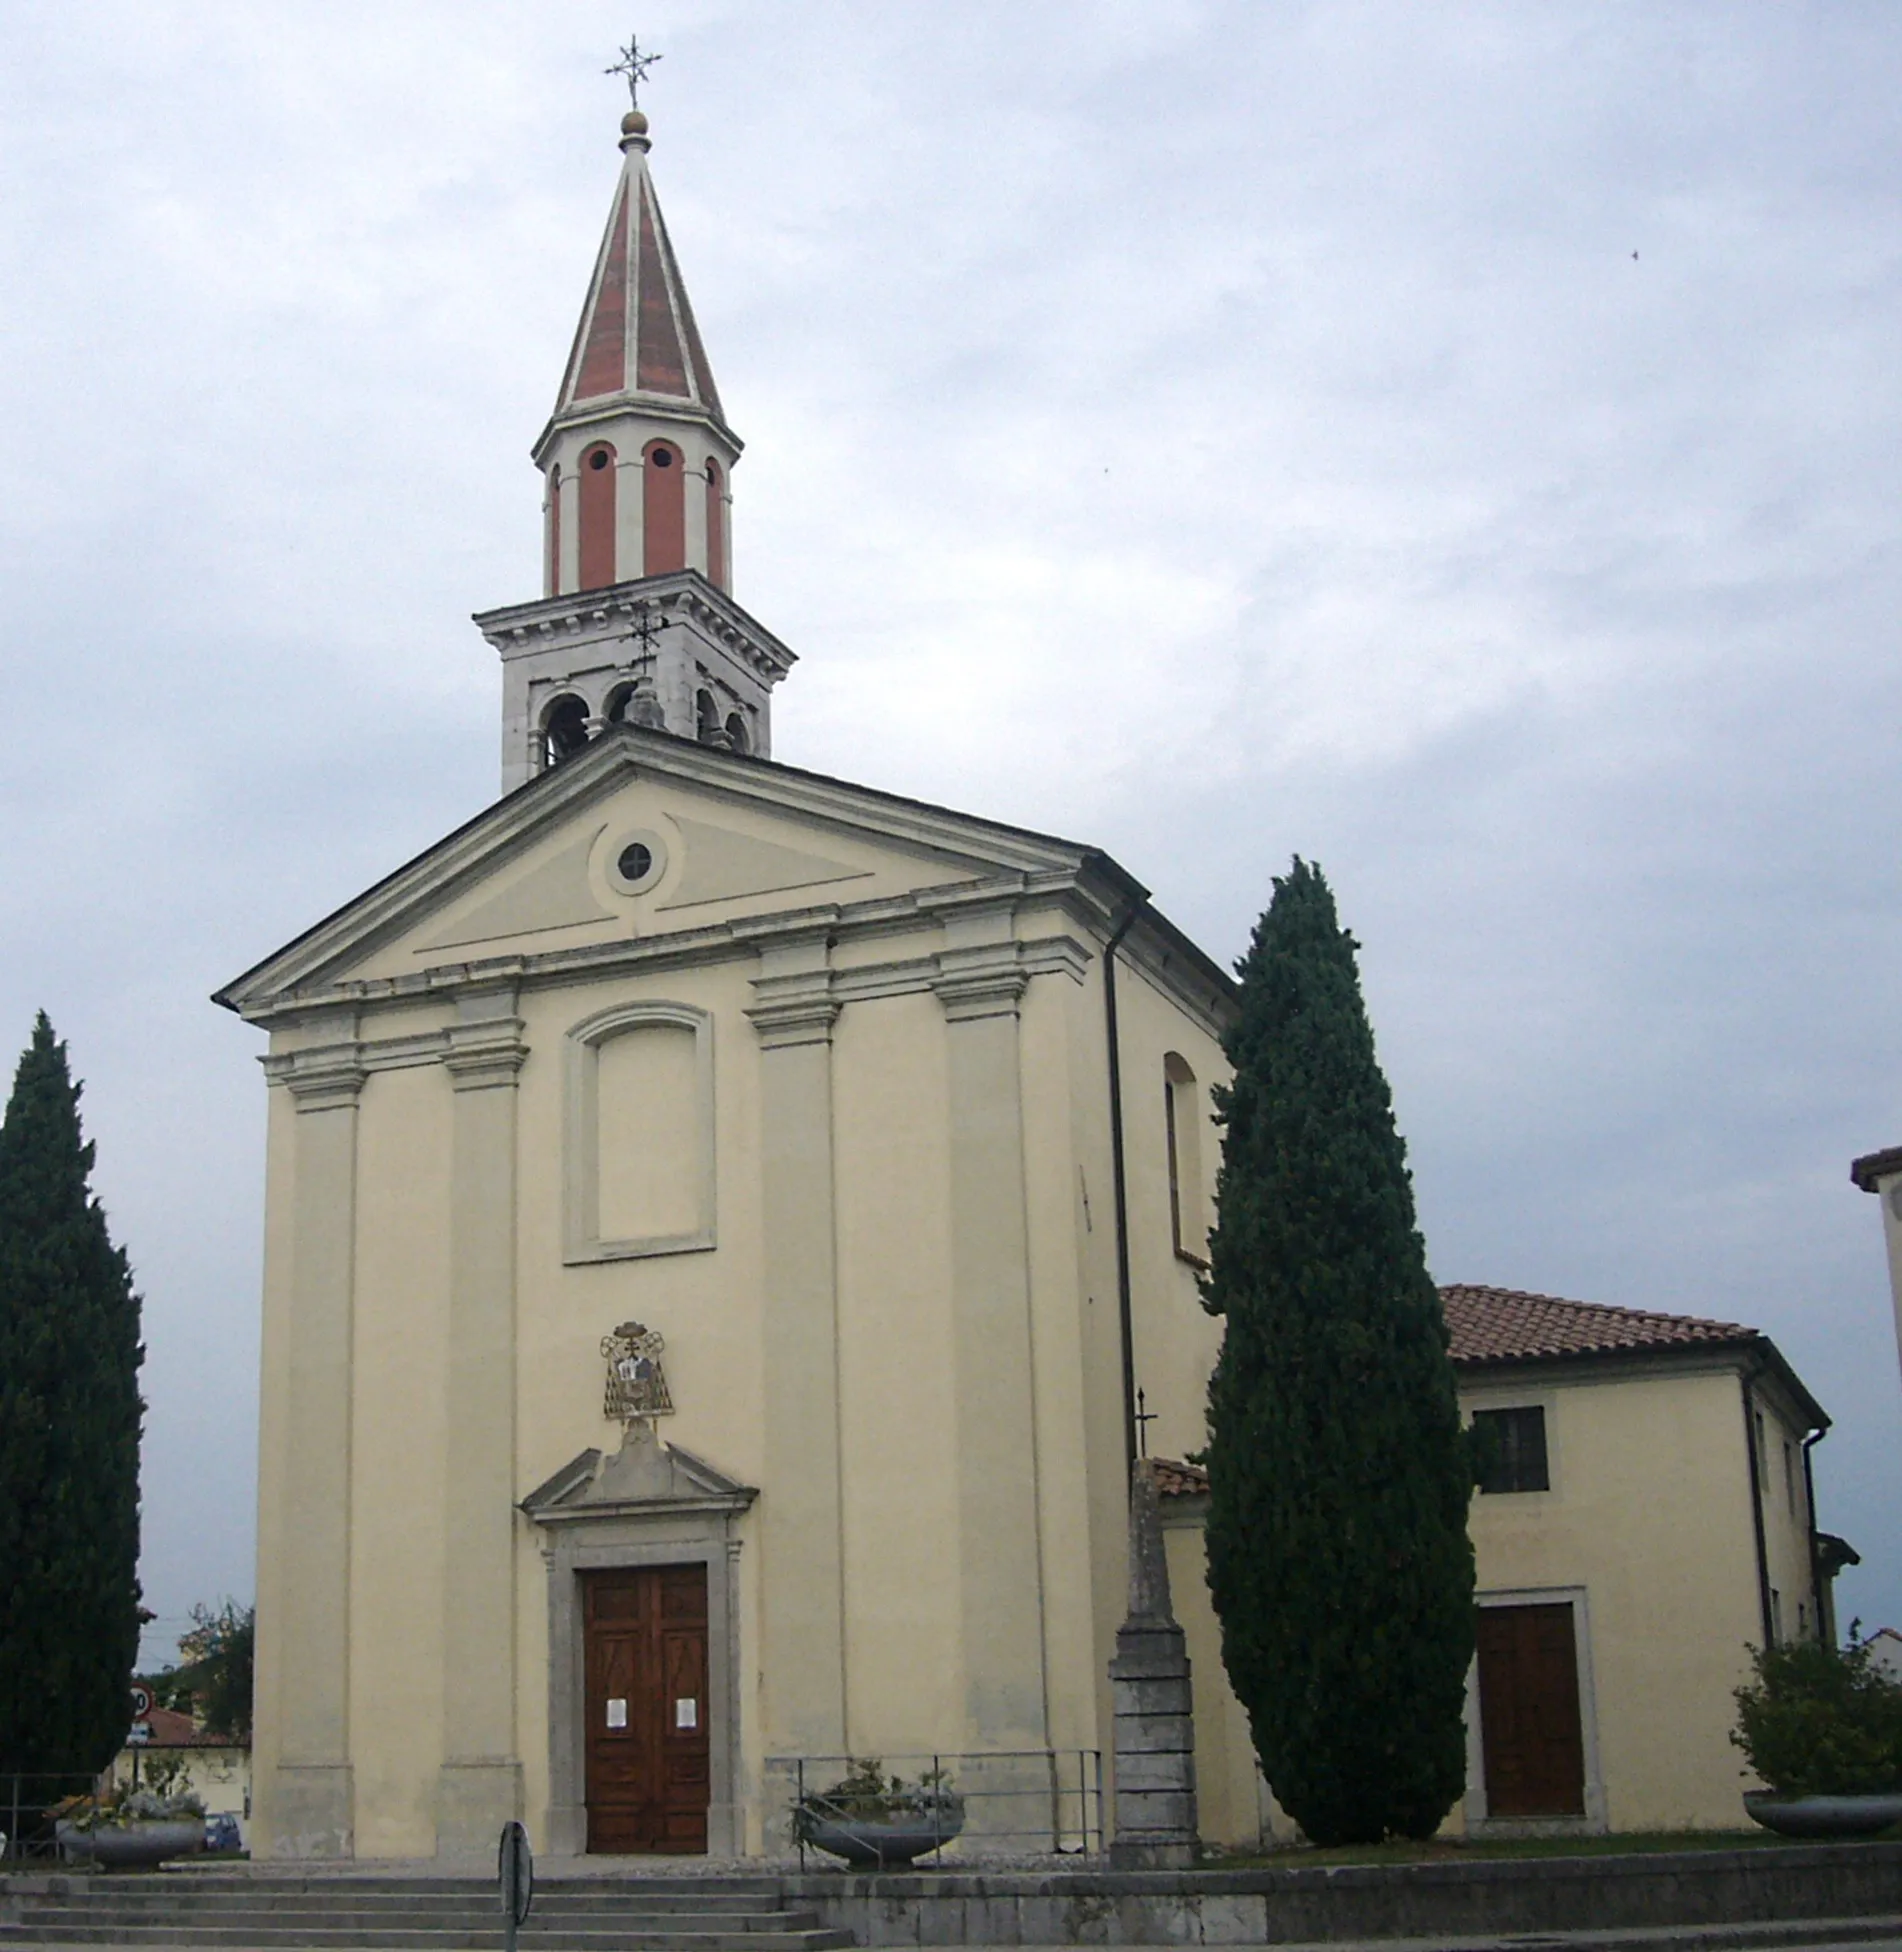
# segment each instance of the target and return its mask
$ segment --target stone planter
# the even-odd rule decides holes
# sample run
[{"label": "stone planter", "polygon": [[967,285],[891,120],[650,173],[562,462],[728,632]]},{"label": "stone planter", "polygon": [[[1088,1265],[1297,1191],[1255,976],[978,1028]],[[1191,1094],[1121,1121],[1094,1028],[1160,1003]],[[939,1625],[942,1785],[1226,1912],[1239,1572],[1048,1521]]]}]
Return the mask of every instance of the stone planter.
[{"label": "stone planter", "polygon": [[122,1825],[103,1824],[89,1831],[63,1820],[55,1828],[62,1855],[69,1860],[89,1860],[103,1868],[148,1868],[170,1859],[195,1853],[204,1847],[205,1825],[202,1816],[162,1820],[141,1820]]},{"label": "stone planter", "polygon": [[1771,1790],[1746,1792],[1743,1799],[1747,1813],[1756,1823],[1781,1835],[1806,1838],[1872,1837],[1902,1821],[1902,1793],[1879,1795],[1785,1797]]},{"label": "stone planter", "polygon": [[933,1814],[908,1813],[885,1816],[857,1816],[800,1811],[797,1832],[805,1843],[846,1860],[855,1870],[904,1867],[956,1838],[962,1831],[965,1816],[961,1803],[952,1803]]}]

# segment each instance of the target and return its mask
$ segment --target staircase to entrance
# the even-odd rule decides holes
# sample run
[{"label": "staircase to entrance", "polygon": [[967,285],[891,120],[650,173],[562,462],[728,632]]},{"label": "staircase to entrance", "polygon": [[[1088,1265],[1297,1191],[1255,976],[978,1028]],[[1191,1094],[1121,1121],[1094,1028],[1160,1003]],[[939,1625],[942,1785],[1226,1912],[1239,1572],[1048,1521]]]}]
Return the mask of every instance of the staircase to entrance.
[{"label": "staircase to entrance", "polygon": [[[28,1874],[0,1877],[0,1946],[88,1944],[250,1948],[489,1948],[503,1945],[503,1925],[494,1881],[470,1877],[186,1871],[150,1875]],[[517,1936],[523,1952],[830,1952],[855,1944],[850,1932],[822,1927],[816,1912],[789,1907],[779,1880],[769,1877],[631,1875],[539,1880],[530,1917]]]}]

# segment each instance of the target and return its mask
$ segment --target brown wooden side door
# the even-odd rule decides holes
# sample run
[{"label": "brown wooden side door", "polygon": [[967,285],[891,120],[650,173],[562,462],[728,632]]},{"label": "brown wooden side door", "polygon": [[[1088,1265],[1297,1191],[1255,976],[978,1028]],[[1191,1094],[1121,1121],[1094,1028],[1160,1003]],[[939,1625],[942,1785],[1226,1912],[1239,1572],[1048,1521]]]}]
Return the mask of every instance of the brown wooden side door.
[{"label": "brown wooden side door", "polygon": [[699,1564],[584,1574],[587,1848],[594,1853],[705,1853],[709,1788],[706,1568]]},{"label": "brown wooden side door", "polygon": [[1480,1608],[1478,1619],[1478,1664],[1480,1711],[1488,1813],[1493,1818],[1584,1815],[1584,1765],[1573,1610],[1569,1603]]}]

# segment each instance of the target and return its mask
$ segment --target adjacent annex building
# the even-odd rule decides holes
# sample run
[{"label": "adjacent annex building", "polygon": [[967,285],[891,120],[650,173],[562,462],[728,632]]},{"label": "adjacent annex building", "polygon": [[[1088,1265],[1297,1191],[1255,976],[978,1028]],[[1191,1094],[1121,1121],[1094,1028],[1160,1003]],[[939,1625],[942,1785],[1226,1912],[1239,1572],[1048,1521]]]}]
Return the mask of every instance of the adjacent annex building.
[{"label": "adjacent annex building", "polygon": [[[485,1849],[516,1815],[553,1851],[757,1851],[774,1843],[801,1759],[957,1755],[967,1781],[1004,1757],[1065,1784],[1056,1823],[1087,1832],[1091,1757],[1110,1747],[1108,1663],[1125,1606],[1129,1467],[1139,1427],[1155,1452],[1195,1448],[1218,1330],[1196,1299],[1217,1155],[1209,1103],[1232,984],[1100,850],[808,773],[773,759],[771,701],[794,656],[733,598],[733,474],[739,457],[650,180],[645,117],[623,123],[624,165],[553,415],[533,451],[545,485],[543,593],[476,619],[503,664],[502,791],[497,803],[224,988],[217,999],[269,1033],[254,1826],[258,1854],[400,1856]],[[1252,1756],[1237,1738],[1228,1770],[1203,1766],[1204,1831],[1248,1839],[1259,1829]],[[1204,1715],[1236,1717],[1216,1670],[1201,1677]]]},{"label": "adjacent annex building", "polygon": [[[1855,1552],[1816,1525],[1813,1449],[1830,1428],[1827,1416],[1768,1336],[1743,1325],[1475,1285],[1441,1288],[1464,1420],[1490,1430],[1489,1463],[1469,1515],[1478,1579],[1477,1655],[1469,1683],[1467,1791],[1447,1827],[1470,1834],[1740,1827],[1747,1774],[1729,1736],[1736,1717],[1732,1691],[1749,1677],[1749,1647],[1836,1634],[1830,1583]],[[1219,1658],[1216,1626],[1199,1587],[1206,1477],[1180,1465],[1166,1479],[1165,1517],[1198,1682]],[[1268,1828],[1289,1835],[1287,1819],[1270,1807]]]}]

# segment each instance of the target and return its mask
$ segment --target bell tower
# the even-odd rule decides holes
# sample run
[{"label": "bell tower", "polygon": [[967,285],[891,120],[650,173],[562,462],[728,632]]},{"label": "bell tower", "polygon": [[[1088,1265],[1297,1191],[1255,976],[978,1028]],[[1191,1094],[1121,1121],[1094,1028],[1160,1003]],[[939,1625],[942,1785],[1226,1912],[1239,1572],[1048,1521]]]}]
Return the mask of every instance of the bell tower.
[{"label": "bell tower", "polygon": [[730,750],[770,755],[770,694],[794,656],[732,601],[732,474],[743,444],[728,426],[652,183],[648,118],[637,106],[621,119],[622,169],[552,416],[531,452],[543,479],[543,597],[474,619],[504,664],[503,789],[511,791],[622,720]]}]

